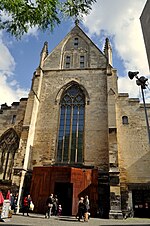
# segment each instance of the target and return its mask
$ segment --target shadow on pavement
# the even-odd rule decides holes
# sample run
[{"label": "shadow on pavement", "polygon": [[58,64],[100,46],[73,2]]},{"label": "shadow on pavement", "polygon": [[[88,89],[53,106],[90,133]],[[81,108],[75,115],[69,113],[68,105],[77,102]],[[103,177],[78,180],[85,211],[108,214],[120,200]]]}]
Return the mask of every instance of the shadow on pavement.
[{"label": "shadow on pavement", "polygon": [[66,221],[75,222],[79,222],[76,218],[70,217],[69,217],[62,216],[57,218],[54,220],[61,221]]},{"label": "shadow on pavement", "polygon": [[[10,226],[10,224],[1,223],[3,224],[1,224],[0,222],[0,225]],[[11,224],[11,226],[19,226],[19,224]],[[21,224],[21,226],[28,226],[30,225],[25,225]]]},{"label": "shadow on pavement", "polygon": [[21,216],[24,217],[36,219],[38,218],[39,220],[39,218],[44,219],[46,217],[42,216],[37,216],[39,217],[30,215],[28,216]]}]

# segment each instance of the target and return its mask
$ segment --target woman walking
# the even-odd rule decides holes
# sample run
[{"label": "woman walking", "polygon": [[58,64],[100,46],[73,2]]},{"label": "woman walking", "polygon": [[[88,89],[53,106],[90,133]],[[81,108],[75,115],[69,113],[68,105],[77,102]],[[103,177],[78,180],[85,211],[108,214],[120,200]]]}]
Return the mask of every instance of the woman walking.
[{"label": "woman walking", "polygon": [[89,213],[90,205],[88,195],[86,195],[84,201],[85,207],[85,211],[84,220],[87,221],[88,221],[89,217]]},{"label": "woman walking", "polygon": [[23,216],[25,212],[26,214],[27,212],[27,216],[29,216],[29,212],[30,206],[32,200],[30,195],[29,193],[27,197],[26,195],[23,201]]}]

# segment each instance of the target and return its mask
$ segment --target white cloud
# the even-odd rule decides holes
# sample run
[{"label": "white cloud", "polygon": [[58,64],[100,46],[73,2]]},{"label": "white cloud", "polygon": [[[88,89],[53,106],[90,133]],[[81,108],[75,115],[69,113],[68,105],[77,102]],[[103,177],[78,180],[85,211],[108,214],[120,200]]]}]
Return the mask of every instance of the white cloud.
[{"label": "white cloud", "polygon": [[29,29],[27,33],[25,33],[24,37],[33,36],[37,38],[38,36],[38,26],[35,26],[31,28],[30,26]]},{"label": "white cloud", "polygon": [[[0,105],[6,102],[9,106],[10,105],[15,101],[19,101],[21,97],[27,97],[29,91],[24,89],[19,86],[18,82],[14,79],[15,75],[14,73],[16,65],[16,64],[15,60],[11,54],[8,47],[7,46],[4,42],[3,32],[1,30],[0,32],[0,77]],[[35,26],[35,27],[29,29],[28,33],[24,35],[25,40],[30,36],[38,37],[38,27]],[[9,19],[8,14],[1,12],[2,14],[2,18],[0,18],[4,21],[8,19]],[[7,45],[13,44],[13,43],[14,42],[10,43]]]},{"label": "white cloud", "polygon": [[[2,32],[0,32],[0,72],[0,105],[6,102],[9,106],[12,102],[16,101],[20,101],[18,100],[22,97],[27,97],[27,91],[23,89],[20,88],[18,84],[14,79],[14,74],[15,66],[16,64],[14,59],[6,45],[4,43],[2,37]],[[9,81],[8,79],[9,77]]]},{"label": "white cloud", "polygon": [[[122,93],[129,93],[129,97],[137,97],[142,101],[143,101],[142,98],[141,87],[136,84],[136,79],[130,80],[127,75],[126,77],[119,77],[118,80],[119,92]],[[150,102],[150,93],[149,89],[144,89],[144,95],[146,102]],[[147,76],[148,79],[150,79],[150,76]]]},{"label": "white cloud", "polygon": [[[149,72],[146,53],[143,38],[140,21],[140,17],[145,4],[147,0],[125,0],[127,1],[121,0],[101,0],[94,4],[91,12],[88,16],[84,18],[84,25],[88,28],[90,36],[95,35],[99,36],[103,33],[109,37],[113,37],[112,48],[116,50],[118,55],[123,62],[126,72],[131,71],[139,71],[141,75],[148,76]],[[121,77],[122,73],[119,77],[119,92],[127,92],[131,97],[135,97],[139,96],[139,87],[137,87],[135,80],[131,81],[128,77]]]},{"label": "white cloud", "polygon": [[0,54],[1,52],[0,61],[0,70],[2,73],[3,74],[9,75],[14,71],[15,67],[15,63],[14,59],[11,55],[8,49],[4,44],[1,39],[0,42]]}]

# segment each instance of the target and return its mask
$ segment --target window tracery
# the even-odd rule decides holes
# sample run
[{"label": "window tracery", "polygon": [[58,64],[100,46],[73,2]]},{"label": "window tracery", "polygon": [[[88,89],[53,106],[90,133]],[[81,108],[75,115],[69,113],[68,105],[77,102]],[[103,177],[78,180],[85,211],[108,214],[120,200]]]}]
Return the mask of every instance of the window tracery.
[{"label": "window tracery", "polygon": [[4,174],[3,175],[3,179],[5,180],[5,179],[9,180],[11,179],[11,175],[14,162],[14,159],[15,153],[19,146],[19,138],[16,132],[13,128],[11,128],[4,132],[0,138],[0,155],[1,153],[0,160],[0,173]]},{"label": "window tracery", "polygon": [[76,84],[75,84],[68,88],[67,90],[63,95],[60,102],[60,121],[58,138],[57,157],[57,162],[74,163],[82,163],[83,161],[83,148],[84,128],[85,106],[85,96],[83,92],[80,87]]}]

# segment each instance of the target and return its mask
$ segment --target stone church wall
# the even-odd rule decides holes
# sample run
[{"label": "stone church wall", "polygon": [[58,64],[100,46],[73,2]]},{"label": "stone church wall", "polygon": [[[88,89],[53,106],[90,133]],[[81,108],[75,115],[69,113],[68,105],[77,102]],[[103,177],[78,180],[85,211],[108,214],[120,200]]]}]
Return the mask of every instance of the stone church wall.
[{"label": "stone church wall", "polygon": [[[117,134],[118,142],[119,157],[120,165],[120,169],[126,169],[127,173],[127,182],[130,183],[149,182],[149,176],[150,172],[149,163],[149,158],[150,150],[149,146],[147,130],[143,105],[139,103],[139,100],[137,99],[128,98],[128,95],[119,95],[117,102],[117,126],[118,136]],[[122,124],[122,116],[128,116],[128,124]],[[150,114],[150,106],[147,104],[148,113]],[[123,177],[122,179],[121,181],[123,181]]]},{"label": "stone church wall", "polygon": [[10,128],[14,128],[20,121],[24,119],[25,110],[26,108],[27,98],[21,98],[20,102],[13,102],[11,106],[8,106],[6,103],[1,105],[0,114],[0,135],[2,135],[6,130]]},{"label": "stone church wall", "polygon": [[[8,185],[8,181],[10,181],[10,171],[12,174],[11,178],[12,176],[13,178],[14,171],[11,167],[12,162],[15,162],[15,158],[16,159],[18,154],[18,150],[17,149],[13,149],[18,144],[12,142],[20,142],[15,138],[20,138],[22,131],[23,124],[26,107],[27,102],[27,98],[23,98],[18,102],[13,102],[11,106],[7,106],[7,104],[3,104],[2,103],[0,113],[1,111],[0,118],[0,136],[3,136],[3,140],[1,140],[0,145],[2,145],[0,149],[0,163],[4,163],[0,166],[3,170],[0,173],[0,177],[3,181],[3,185],[0,184],[1,187]],[[12,157],[14,151],[15,151],[15,155],[16,156]],[[11,145],[12,149],[12,150],[9,150]],[[19,166],[21,165],[22,159],[21,160]],[[4,147],[4,142],[5,144],[5,150]]]},{"label": "stone church wall", "polygon": [[36,125],[36,129],[34,142],[33,149],[33,166],[44,165],[51,164],[55,162],[55,158],[57,146],[58,123],[59,121],[59,99],[56,104],[57,93],[65,86],[70,82],[74,81],[82,85],[87,91],[90,99],[88,104],[85,107],[85,141],[84,145],[85,153],[85,158],[84,160],[86,165],[97,166],[102,170],[108,170],[108,129],[107,100],[106,93],[107,89],[106,76],[104,70],[81,70],[77,71],[69,70],[70,71],[65,70],[63,71],[50,71],[45,73],[43,77],[43,85],[41,90],[40,103],[37,121]]},{"label": "stone church wall", "polygon": [[[120,174],[120,178],[122,197],[123,202],[122,204],[124,208],[129,197],[129,190],[134,184],[134,189],[144,188],[147,183],[148,186],[149,180],[150,170],[149,166],[150,148],[149,144],[146,124],[144,111],[143,104],[140,104],[139,99],[133,98],[129,98],[127,94],[119,94],[117,101],[116,111],[117,119],[117,134],[118,152],[119,164]],[[123,115],[128,117],[128,123],[123,124],[122,119]],[[150,115],[150,106],[148,103],[147,106],[148,118]]]}]

